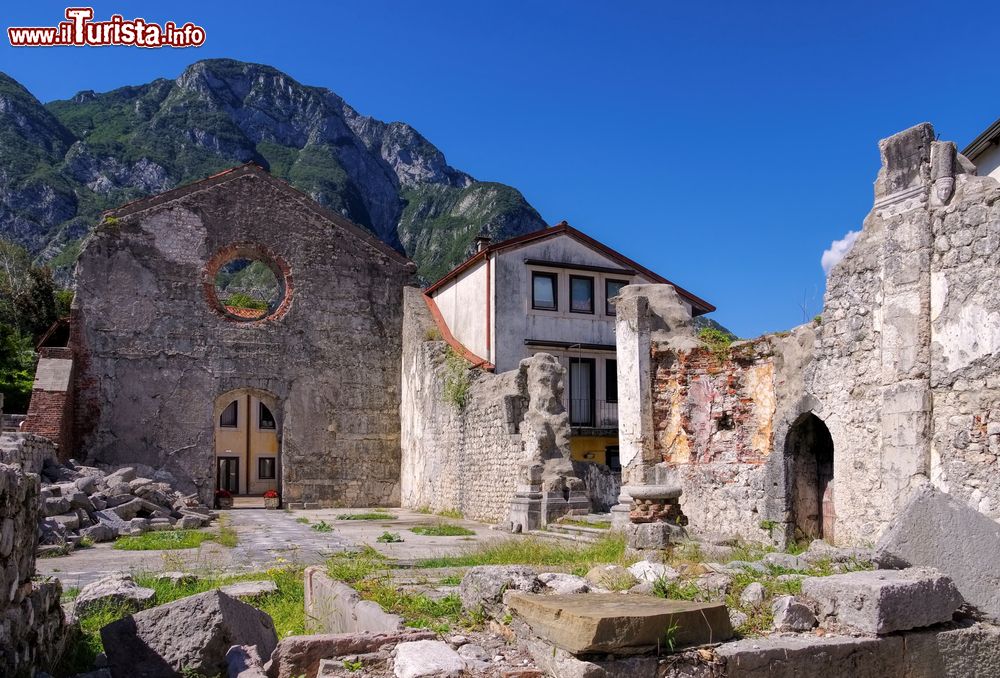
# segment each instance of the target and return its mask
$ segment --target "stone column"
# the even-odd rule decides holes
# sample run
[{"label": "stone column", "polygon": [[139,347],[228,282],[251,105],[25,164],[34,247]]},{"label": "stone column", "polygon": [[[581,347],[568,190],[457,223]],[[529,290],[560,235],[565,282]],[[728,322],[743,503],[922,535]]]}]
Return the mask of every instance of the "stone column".
[{"label": "stone column", "polygon": [[875,213],[884,223],[885,233],[882,265],[881,390],[881,482],[890,501],[897,504],[906,498],[912,485],[929,475],[931,440],[930,341],[930,266],[933,237],[929,202],[932,183],[930,164],[934,133],[930,125],[922,124],[880,142],[883,165],[876,183]]}]

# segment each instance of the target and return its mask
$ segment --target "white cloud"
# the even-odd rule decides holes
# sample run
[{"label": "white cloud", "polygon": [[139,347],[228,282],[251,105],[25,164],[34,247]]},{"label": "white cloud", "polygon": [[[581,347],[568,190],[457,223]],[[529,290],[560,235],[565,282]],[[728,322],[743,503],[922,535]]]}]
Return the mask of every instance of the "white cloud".
[{"label": "white cloud", "polygon": [[861,232],[851,230],[842,239],[836,240],[831,243],[830,247],[823,252],[821,260],[821,264],[825,274],[829,275],[832,268],[842,260],[848,253],[854,244]]}]

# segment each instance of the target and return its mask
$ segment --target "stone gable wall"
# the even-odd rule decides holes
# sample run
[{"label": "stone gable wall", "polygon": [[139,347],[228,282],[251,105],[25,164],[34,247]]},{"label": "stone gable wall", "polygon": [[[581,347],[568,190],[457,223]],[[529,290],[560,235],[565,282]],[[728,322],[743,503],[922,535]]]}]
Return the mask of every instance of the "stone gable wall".
[{"label": "stone gable wall", "polygon": [[[238,388],[258,389],[272,395],[280,404],[276,415],[281,447],[279,474],[283,501],[348,506],[397,504],[399,500],[399,396],[403,286],[411,282],[414,268],[319,214],[304,196],[298,196],[253,171],[219,183],[198,187],[101,225],[85,244],[78,263],[71,340],[75,362],[77,455],[107,465],[139,463],[167,470],[181,480],[182,489],[197,490],[204,501],[211,501],[215,486],[213,407],[217,396]],[[206,298],[207,268],[225,248],[250,244],[282,261],[294,286],[281,312],[261,321],[241,323],[224,316]]]}]

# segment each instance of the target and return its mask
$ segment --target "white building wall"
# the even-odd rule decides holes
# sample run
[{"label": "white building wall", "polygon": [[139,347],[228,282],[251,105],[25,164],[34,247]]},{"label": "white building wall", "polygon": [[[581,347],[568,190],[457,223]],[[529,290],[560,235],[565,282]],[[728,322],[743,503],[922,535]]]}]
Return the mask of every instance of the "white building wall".
[{"label": "white building wall", "polygon": [[488,361],[492,361],[490,346],[487,342],[487,286],[487,266],[485,262],[480,262],[434,293],[434,300],[445,322],[455,338],[476,355]]},{"label": "white building wall", "polygon": [[979,176],[990,176],[1000,181],[1000,146],[992,146],[985,151],[978,155],[974,161],[977,167]]}]

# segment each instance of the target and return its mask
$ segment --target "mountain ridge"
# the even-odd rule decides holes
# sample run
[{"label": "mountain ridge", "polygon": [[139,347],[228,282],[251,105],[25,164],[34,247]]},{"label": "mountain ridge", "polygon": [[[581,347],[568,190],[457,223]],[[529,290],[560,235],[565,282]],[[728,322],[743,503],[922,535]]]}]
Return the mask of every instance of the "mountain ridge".
[{"label": "mountain ridge", "polygon": [[13,78],[0,72],[0,235],[26,246],[33,255],[65,271],[75,258],[82,238],[97,221],[101,211],[205,177],[238,164],[254,161],[316,200],[362,226],[415,261],[422,280],[435,280],[470,253],[477,235],[503,239],[542,228],[546,224],[518,190],[504,184],[480,181],[448,164],[443,153],[415,129],[402,121],[384,122],[360,113],[330,89],[305,85],[273,67],[223,58],[194,62],[176,79],[161,78],[100,93],[84,89],[70,98],[42,104]]}]

